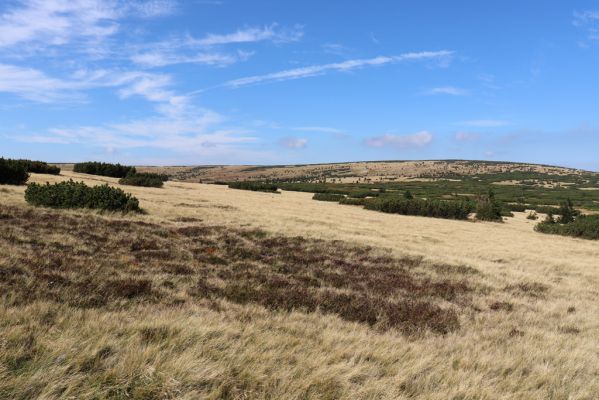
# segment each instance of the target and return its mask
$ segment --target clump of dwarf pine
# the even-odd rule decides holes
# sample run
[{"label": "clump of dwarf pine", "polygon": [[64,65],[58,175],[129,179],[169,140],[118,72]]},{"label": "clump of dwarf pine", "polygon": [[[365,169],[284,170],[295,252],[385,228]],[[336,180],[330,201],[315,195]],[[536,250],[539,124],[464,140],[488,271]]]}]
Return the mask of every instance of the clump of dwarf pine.
[{"label": "clump of dwarf pine", "polygon": [[557,222],[564,224],[570,223],[574,221],[575,217],[579,215],[578,211],[574,209],[572,201],[568,198],[567,200],[561,203],[559,212],[560,216]]},{"label": "clump of dwarf pine", "polygon": [[228,187],[233,189],[237,189],[255,191],[265,192],[278,193],[278,186],[274,184],[264,183],[260,182],[244,181],[238,182],[232,182],[228,183]]},{"label": "clump of dwarf pine", "polygon": [[466,200],[459,201],[423,199],[409,199],[392,196],[384,196],[373,199],[369,199],[365,204],[365,209],[389,213],[451,219],[467,219],[469,215],[473,210],[473,204]]},{"label": "clump of dwarf pine", "polygon": [[29,177],[29,175],[23,163],[15,160],[0,158],[0,184],[4,184],[19,185],[25,184]]},{"label": "clump of dwarf pine", "polygon": [[45,162],[41,161],[35,161],[24,159],[15,160],[20,163],[25,167],[26,171],[30,173],[47,174],[56,175],[60,174],[61,169],[55,165],[51,165]]},{"label": "clump of dwarf pine", "polygon": [[495,199],[494,191],[490,190],[486,196],[479,196],[478,201],[477,199],[476,217],[478,220],[499,222],[503,222],[502,209],[501,203]]},{"label": "clump of dwarf pine", "polygon": [[315,193],[312,198],[314,200],[325,201],[334,202],[338,202],[346,198],[345,197],[345,196],[340,194],[324,193]]},{"label": "clump of dwarf pine", "polygon": [[536,211],[531,211],[527,216],[526,218],[530,220],[536,220],[538,219],[538,215],[537,215]]},{"label": "clump of dwarf pine", "polygon": [[91,187],[82,182],[77,182],[70,180],[52,184],[47,183],[44,185],[35,183],[31,183],[25,191],[25,199],[29,204],[54,208],[85,208],[105,210],[109,211],[136,212],[141,212],[138,199],[118,188],[111,187],[106,184],[104,185]]},{"label": "clump of dwarf pine", "polygon": [[119,180],[119,184],[135,186],[151,187],[155,187],[159,188],[163,186],[164,181],[168,180],[168,176],[154,173],[132,173],[124,177]]},{"label": "clump of dwarf pine", "polygon": [[75,172],[88,174],[105,176],[119,178],[125,177],[129,174],[136,173],[135,167],[120,165],[122,164],[115,164],[99,162],[82,162],[74,165],[73,170]]}]

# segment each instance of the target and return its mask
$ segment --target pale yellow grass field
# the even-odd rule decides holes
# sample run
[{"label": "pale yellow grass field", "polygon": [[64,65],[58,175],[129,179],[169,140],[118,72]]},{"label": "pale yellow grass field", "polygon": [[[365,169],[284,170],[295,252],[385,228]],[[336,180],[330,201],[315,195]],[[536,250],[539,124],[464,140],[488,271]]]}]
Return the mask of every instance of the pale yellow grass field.
[{"label": "pale yellow grass field", "polygon": [[[478,294],[474,301],[480,311],[463,314],[459,331],[443,336],[429,334],[419,338],[410,338],[391,331],[383,333],[331,316],[298,313],[269,313],[256,306],[228,306],[219,312],[198,306],[189,306],[182,311],[144,308],[131,312],[98,315],[84,320],[75,315],[65,316],[65,327],[55,345],[64,350],[76,340],[80,332],[99,330],[98,335],[127,344],[128,338],[109,336],[121,325],[159,322],[182,330],[186,337],[198,340],[180,355],[173,349],[148,348],[142,356],[148,365],[148,375],[156,368],[172,370],[174,375],[182,377],[222,374],[227,379],[240,379],[236,374],[252,370],[251,380],[261,379],[270,386],[269,398],[503,399],[599,399],[599,242],[540,234],[533,231],[534,221],[527,220],[523,212],[503,224],[457,221],[384,214],[334,203],[313,201],[308,193],[285,192],[279,195],[236,190],[222,186],[168,181],[163,189],[122,187],[138,198],[147,215],[130,217],[156,222],[173,221],[178,217],[194,217],[211,224],[259,227],[274,233],[356,242],[390,249],[399,255],[421,255],[429,259],[474,267],[482,273],[481,283],[489,290]],[[77,174],[66,171],[62,176],[32,175],[31,182],[57,181],[71,177],[92,184],[108,182],[116,185],[116,179]],[[534,297],[505,290],[506,286],[521,283],[542,283],[550,288],[544,296]],[[4,204],[24,204],[22,187],[4,187],[0,200]],[[512,302],[515,308],[510,312],[489,311],[489,304],[494,301]],[[9,318],[5,309],[0,317]]]}]

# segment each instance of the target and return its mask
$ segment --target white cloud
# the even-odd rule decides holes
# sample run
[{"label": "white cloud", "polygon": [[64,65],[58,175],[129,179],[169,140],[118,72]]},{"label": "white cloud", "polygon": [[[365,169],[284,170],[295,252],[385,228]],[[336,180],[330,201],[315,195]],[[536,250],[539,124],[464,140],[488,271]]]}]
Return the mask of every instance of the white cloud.
[{"label": "white cloud", "polygon": [[224,86],[234,88],[259,83],[272,82],[303,78],[321,75],[331,71],[341,72],[345,72],[367,67],[377,66],[405,61],[428,60],[441,60],[451,58],[454,53],[451,51],[443,50],[443,51],[407,53],[397,56],[383,56],[367,59],[357,59],[349,60],[337,63],[324,64],[298,68],[271,73],[262,75],[258,75],[236,79],[225,82]]},{"label": "white cloud", "polygon": [[466,90],[461,88],[450,86],[446,86],[442,87],[438,87],[430,89],[427,93],[431,95],[436,95],[441,94],[457,96],[464,96],[469,94],[470,93]]},{"label": "white cloud", "polygon": [[329,127],[311,126],[307,126],[305,127],[297,127],[293,128],[293,130],[306,132],[315,132],[326,133],[337,134],[344,133],[343,131],[338,129]]},{"label": "white cloud", "polygon": [[151,51],[149,52],[136,54],[131,57],[131,61],[144,67],[153,68],[177,64],[190,63],[222,66],[232,64],[241,59],[246,59],[248,55],[242,54],[243,57],[238,57],[229,54],[211,53],[198,53],[191,55],[178,54],[170,52]]},{"label": "white cloud", "polygon": [[479,139],[480,138],[480,134],[473,132],[467,132],[459,131],[461,132],[456,132],[455,137],[456,140],[461,141],[475,141]]},{"label": "white cloud", "polygon": [[587,39],[595,41],[599,39],[599,10],[585,10],[587,11],[577,12],[575,11],[573,15],[574,17],[573,21],[573,25],[582,29],[585,29],[587,33]]},{"label": "white cloud", "polygon": [[279,142],[280,145],[291,149],[299,149],[304,148],[306,147],[308,143],[308,139],[304,138],[290,137],[285,137],[287,138],[282,138]]},{"label": "white cloud", "polygon": [[500,127],[510,125],[510,121],[502,120],[485,119],[481,119],[479,120],[471,120],[463,121],[459,123],[461,125],[475,127]]},{"label": "white cloud", "polygon": [[371,138],[366,140],[365,144],[370,147],[385,147],[408,148],[417,148],[426,146],[432,142],[433,136],[429,131],[421,131],[413,134],[403,135],[386,134],[381,136]]},{"label": "white cloud", "polygon": [[300,26],[296,26],[291,29],[280,29],[276,23],[271,25],[259,28],[255,27],[250,27],[238,30],[232,33],[224,34],[209,34],[200,39],[189,38],[186,44],[205,47],[209,46],[233,44],[248,43],[263,41],[271,41],[277,43],[282,43],[298,41],[302,38],[303,32]]}]

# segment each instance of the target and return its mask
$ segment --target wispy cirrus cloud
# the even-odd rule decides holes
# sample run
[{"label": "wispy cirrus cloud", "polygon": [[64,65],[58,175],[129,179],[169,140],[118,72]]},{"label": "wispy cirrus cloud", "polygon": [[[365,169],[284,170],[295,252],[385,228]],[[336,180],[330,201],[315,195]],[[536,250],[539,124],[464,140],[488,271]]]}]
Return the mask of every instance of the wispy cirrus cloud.
[{"label": "wispy cirrus cloud", "polygon": [[96,42],[117,33],[120,27],[119,20],[127,16],[146,17],[155,17],[171,13],[175,7],[175,2],[166,0],[142,1],[107,0],[23,0],[17,3],[19,6],[6,11],[0,15],[0,48],[6,48],[18,45],[32,45],[40,50],[50,46],[62,46],[75,42]]},{"label": "wispy cirrus cloud", "polygon": [[379,148],[388,147],[393,147],[401,149],[418,148],[429,145],[433,139],[433,135],[428,131],[421,131],[413,134],[400,135],[392,134],[387,134],[380,136],[370,138],[364,141],[366,146]]},{"label": "wispy cirrus cloud", "polygon": [[469,94],[469,91],[465,89],[457,87],[451,86],[444,86],[442,87],[436,87],[429,90],[426,93],[430,95],[444,95],[461,96],[465,96]]},{"label": "wispy cirrus cloud", "polygon": [[599,40],[599,10],[586,10],[584,11],[575,11],[573,14],[573,25],[580,28],[585,30],[587,34],[587,39],[595,41]]},{"label": "wispy cirrus cloud", "polygon": [[453,56],[454,52],[446,50],[440,51],[428,51],[407,53],[397,56],[382,56],[366,59],[359,59],[347,60],[342,62],[316,65],[291,69],[262,75],[257,75],[226,81],[223,86],[227,87],[234,88],[255,84],[281,81],[304,78],[322,75],[331,72],[347,72],[363,68],[379,66],[407,61],[434,60],[445,62]]},{"label": "wispy cirrus cloud", "polygon": [[261,27],[251,27],[240,29],[234,32],[225,34],[217,34],[211,33],[199,39],[189,35],[178,37],[155,43],[148,43],[137,49],[133,49],[134,54],[129,57],[131,61],[143,67],[154,68],[169,65],[188,63],[223,66],[246,60],[254,54],[254,52],[241,49],[227,52],[213,48],[231,45],[237,45],[268,41],[278,44],[299,41],[303,35],[303,30],[298,26],[291,28],[281,28],[277,24]]},{"label": "wispy cirrus cloud", "polygon": [[306,147],[308,143],[308,139],[306,138],[292,137],[286,137],[279,140],[279,145],[280,145],[287,148],[294,149],[301,149]]},{"label": "wispy cirrus cloud", "polygon": [[461,132],[456,132],[454,138],[458,141],[464,142],[469,141],[476,141],[480,139],[480,134],[475,132],[469,132],[459,131]]}]

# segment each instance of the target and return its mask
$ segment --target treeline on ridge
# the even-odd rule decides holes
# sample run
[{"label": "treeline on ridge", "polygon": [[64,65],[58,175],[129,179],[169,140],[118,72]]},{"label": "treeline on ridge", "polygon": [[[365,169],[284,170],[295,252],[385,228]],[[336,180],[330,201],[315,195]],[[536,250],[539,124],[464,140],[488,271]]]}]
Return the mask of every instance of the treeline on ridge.
[{"label": "treeline on ridge", "polygon": [[81,173],[119,178],[123,178],[130,174],[135,174],[136,170],[135,167],[118,164],[114,164],[101,162],[83,162],[74,164],[73,171],[79,173]]},{"label": "treeline on ridge", "polygon": [[29,177],[29,173],[49,174],[58,175],[61,171],[59,167],[40,161],[35,161],[24,159],[10,159],[0,158],[0,184],[11,184],[18,185],[25,184]]},{"label": "treeline on ridge", "polygon": [[70,180],[52,184],[48,183],[44,184],[30,183],[25,192],[25,199],[30,205],[57,208],[84,208],[105,210],[110,211],[137,212],[141,212],[138,199],[118,188],[111,187],[106,184],[91,187],[82,182],[77,182]]}]

